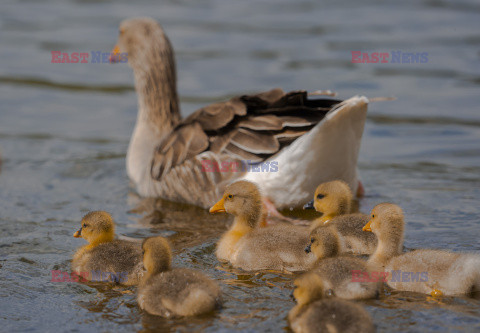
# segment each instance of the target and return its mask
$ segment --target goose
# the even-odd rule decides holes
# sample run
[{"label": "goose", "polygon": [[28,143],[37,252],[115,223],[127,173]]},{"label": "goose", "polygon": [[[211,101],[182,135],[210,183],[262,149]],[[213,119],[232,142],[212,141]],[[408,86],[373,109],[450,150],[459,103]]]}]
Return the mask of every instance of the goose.
[{"label": "goose", "polygon": [[329,98],[310,98],[306,91],[284,92],[278,88],[256,94],[239,96],[203,107],[185,118],[181,118],[176,83],[176,71],[173,47],[162,28],[153,18],[131,18],[120,23],[118,40],[112,52],[111,62],[123,62],[127,57],[129,66],[133,69],[138,100],[138,114],[126,157],[127,174],[140,195],[146,197],[161,197],[168,200],[182,202],[208,208],[220,198],[226,186],[235,181],[244,179],[258,183],[266,198],[278,209],[301,207],[307,201],[315,189],[315,184],[334,179],[343,179],[356,193],[359,183],[356,166],[369,100],[362,96],[355,96],[345,101]]},{"label": "goose", "polygon": [[404,217],[402,209],[397,205],[389,203],[383,203],[374,207],[371,213],[371,220],[365,225],[364,230],[375,233],[378,239],[377,249],[369,259],[369,266],[384,270],[389,273],[387,284],[394,289],[428,294],[432,296],[472,294],[480,291],[480,255],[472,253],[456,253],[444,250],[420,249],[405,253],[402,253],[404,234]]}]

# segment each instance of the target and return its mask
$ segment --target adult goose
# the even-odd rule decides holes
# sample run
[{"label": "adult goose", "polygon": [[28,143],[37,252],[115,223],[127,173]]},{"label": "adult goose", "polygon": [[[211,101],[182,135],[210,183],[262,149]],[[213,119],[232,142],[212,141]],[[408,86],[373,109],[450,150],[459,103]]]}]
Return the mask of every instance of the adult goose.
[{"label": "adult goose", "polygon": [[[182,119],[180,113],[176,85],[176,73],[173,49],[168,38],[159,24],[151,18],[134,18],[125,20],[120,24],[119,37],[111,58],[112,62],[124,61],[128,57],[128,62],[134,72],[136,90],[138,97],[138,115],[127,153],[127,173],[140,195],[148,197],[161,197],[169,200],[184,202],[207,208],[212,205],[221,197],[226,185],[236,180],[245,179],[256,182],[266,197],[279,209],[291,207],[300,207],[309,200],[317,184],[335,179],[345,180],[355,192],[358,187],[356,164],[367,111],[368,98],[356,96],[345,101],[328,98],[310,99],[306,91],[283,92],[280,88],[254,95],[244,95],[207,106]],[[260,168],[246,167],[247,163],[254,164],[262,163]],[[268,168],[270,172],[262,172],[261,167]]]}]

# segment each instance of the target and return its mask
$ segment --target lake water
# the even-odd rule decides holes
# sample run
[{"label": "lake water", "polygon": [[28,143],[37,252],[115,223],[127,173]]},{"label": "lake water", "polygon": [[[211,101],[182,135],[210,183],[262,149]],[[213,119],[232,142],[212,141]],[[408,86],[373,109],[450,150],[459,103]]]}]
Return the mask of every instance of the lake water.
[{"label": "lake water", "polygon": [[[269,273],[244,273],[219,264],[214,255],[215,242],[231,220],[228,216],[213,216],[196,207],[138,198],[130,188],[125,169],[125,153],[137,113],[132,71],[126,64],[51,64],[51,51],[77,52],[110,51],[117,39],[118,23],[126,17],[152,16],[163,25],[176,51],[182,113],[184,117],[203,105],[233,95],[281,87],[285,90],[306,89],[332,89],[343,99],[360,93],[369,97],[396,96],[397,101],[371,103],[358,163],[367,195],[360,203],[362,211],[367,212],[377,203],[388,200],[402,205],[406,214],[406,248],[442,248],[458,251],[480,251],[480,225],[480,3],[474,0],[456,1],[347,1],[277,0],[122,1],[3,0],[0,6],[0,145],[3,162],[0,178],[0,331],[176,331],[193,330],[216,331],[287,331],[286,314],[294,304],[290,299],[291,277]],[[174,320],[160,319],[140,312],[135,300],[135,289],[76,283],[51,283],[51,270],[69,271],[71,256],[84,240],[72,238],[82,216],[90,210],[108,210],[116,218],[118,234],[139,239],[153,235],[169,236],[175,247],[174,265],[201,269],[220,281],[225,294],[225,307],[213,316]],[[480,331],[480,300],[463,297],[447,297],[437,300],[413,293],[389,292],[379,299],[362,302],[373,317],[379,331]],[[352,63],[351,51],[427,53],[427,63]]]}]

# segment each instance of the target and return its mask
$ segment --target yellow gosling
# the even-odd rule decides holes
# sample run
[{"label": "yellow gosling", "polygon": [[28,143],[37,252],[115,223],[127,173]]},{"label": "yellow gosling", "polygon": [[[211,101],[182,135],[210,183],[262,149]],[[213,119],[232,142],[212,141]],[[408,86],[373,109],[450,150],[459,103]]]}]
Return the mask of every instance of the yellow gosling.
[{"label": "yellow gosling", "polygon": [[111,282],[117,282],[128,285],[132,285],[137,284],[143,273],[143,269],[140,245],[135,243],[122,240],[115,240],[115,225],[113,219],[109,213],[102,211],[94,211],[85,215],[81,222],[81,228],[72,235],[77,238],[84,238],[87,242],[87,244],[78,249],[73,258],[72,263],[72,270],[76,272],[86,279],[98,281],[100,279],[105,279]]},{"label": "yellow gosling", "polygon": [[[371,279],[371,274],[366,262],[360,259],[349,257],[337,257],[341,252],[343,245],[341,240],[334,228],[324,227],[319,227],[312,232],[310,243],[305,249],[306,254],[312,252],[318,261],[312,269],[322,280],[325,287],[338,297],[346,299],[359,299],[372,298],[376,296],[380,286],[384,279],[377,275],[375,279]],[[369,278],[364,278],[365,274]]]},{"label": "yellow gosling", "polygon": [[320,218],[316,220],[316,226],[327,223],[332,219],[338,216],[351,213],[353,196],[350,187],[344,181],[338,180],[323,183],[318,186],[315,192],[314,199],[305,205],[303,209],[314,209],[323,215]]},{"label": "yellow gosling", "polygon": [[480,256],[476,254],[458,253],[440,250],[422,249],[402,254],[404,234],[404,217],[400,206],[388,203],[383,203],[374,207],[371,214],[371,220],[365,225],[364,230],[372,232],[376,234],[379,242],[376,250],[369,260],[369,264],[373,267],[384,267],[385,271],[390,273],[388,281],[388,285],[394,289],[429,294],[433,296],[470,294],[480,292]]},{"label": "yellow gosling", "polygon": [[372,320],[368,312],[359,305],[352,302],[336,298],[323,299],[330,294],[326,289],[321,278],[316,273],[306,273],[295,280],[293,296],[298,303],[290,312],[288,317],[290,326],[294,332],[357,332],[361,333],[374,332],[375,328]]},{"label": "yellow gosling", "polygon": [[213,312],[221,303],[221,290],[217,283],[213,281],[201,272],[194,270],[183,268],[171,268],[171,264],[172,256],[170,246],[165,238],[159,236],[148,238],[143,242],[142,247],[144,254],[143,262],[147,272],[139,286],[137,299],[139,307],[151,314],[166,317],[194,316]]},{"label": "yellow gosling", "polygon": [[317,188],[314,199],[303,208],[314,208],[323,215],[311,223],[310,230],[312,231],[320,227],[328,226],[336,229],[336,232],[340,238],[342,246],[340,253],[371,254],[375,251],[377,243],[376,237],[374,234],[362,232],[363,226],[368,222],[369,218],[366,214],[358,213],[351,214],[352,200],[352,193],[348,185],[342,181],[337,180],[321,184]]},{"label": "yellow gosling", "polygon": [[257,185],[248,181],[238,181],[228,186],[222,198],[210,209],[210,213],[226,212],[235,216],[234,222],[230,229],[223,235],[217,245],[216,253],[218,260],[229,262],[235,267],[250,271],[257,270],[300,271],[306,270],[312,266],[315,261],[313,254],[305,255],[304,249],[308,241],[309,233],[308,228],[284,224],[280,224],[264,228],[258,227],[262,217],[262,199]]}]

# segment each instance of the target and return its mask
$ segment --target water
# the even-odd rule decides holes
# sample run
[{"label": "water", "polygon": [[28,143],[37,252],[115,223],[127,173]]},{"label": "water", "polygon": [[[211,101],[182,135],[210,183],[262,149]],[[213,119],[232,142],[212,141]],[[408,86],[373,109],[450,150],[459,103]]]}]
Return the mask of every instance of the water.
[{"label": "water", "polygon": [[[407,216],[406,243],[407,248],[432,247],[463,251],[479,251],[480,145],[480,52],[480,4],[476,1],[368,1],[363,3],[339,1],[288,0],[238,1],[203,0],[194,2],[170,0],[160,4],[155,1],[3,1],[0,7],[0,144],[3,160],[0,176],[0,331],[174,331],[193,330],[218,331],[278,331],[287,329],[286,315],[294,303],[290,300],[291,276],[241,272],[219,264],[213,253],[216,240],[228,225],[230,218],[212,215],[195,207],[152,200],[142,200],[130,189],[123,160],[136,116],[136,100],[131,69],[125,64],[50,64],[52,50],[77,52],[110,51],[116,41],[118,25],[123,18],[141,15],[152,16],[163,24],[176,50],[182,113],[186,116],[202,105],[236,94],[265,90],[278,86],[284,89],[333,89],[344,99],[356,94],[397,97],[396,101],[371,104],[363,141],[359,164],[367,195],[361,202],[361,210],[367,212],[379,201],[393,201],[403,206]],[[167,320],[143,314],[136,305],[134,288],[126,289],[92,284],[50,283],[52,269],[68,271],[70,257],[84,241],[71,237],[85,212],[100,209],[110,211],[116,219],[120,235],[139,239],[153,235],[167,235],[175,245],[175,265],[201,269],[221,282],[226,301],[224,309],[215,315],[193,319]],[[391,292],[379,299],[362,302],[373,317],[379,331],[480,330],[480,301],[464,297],[446,298],[436,301],[419,294]],[[351,64],[351,51],[372,52],[428,52],[428,64]]]}]

